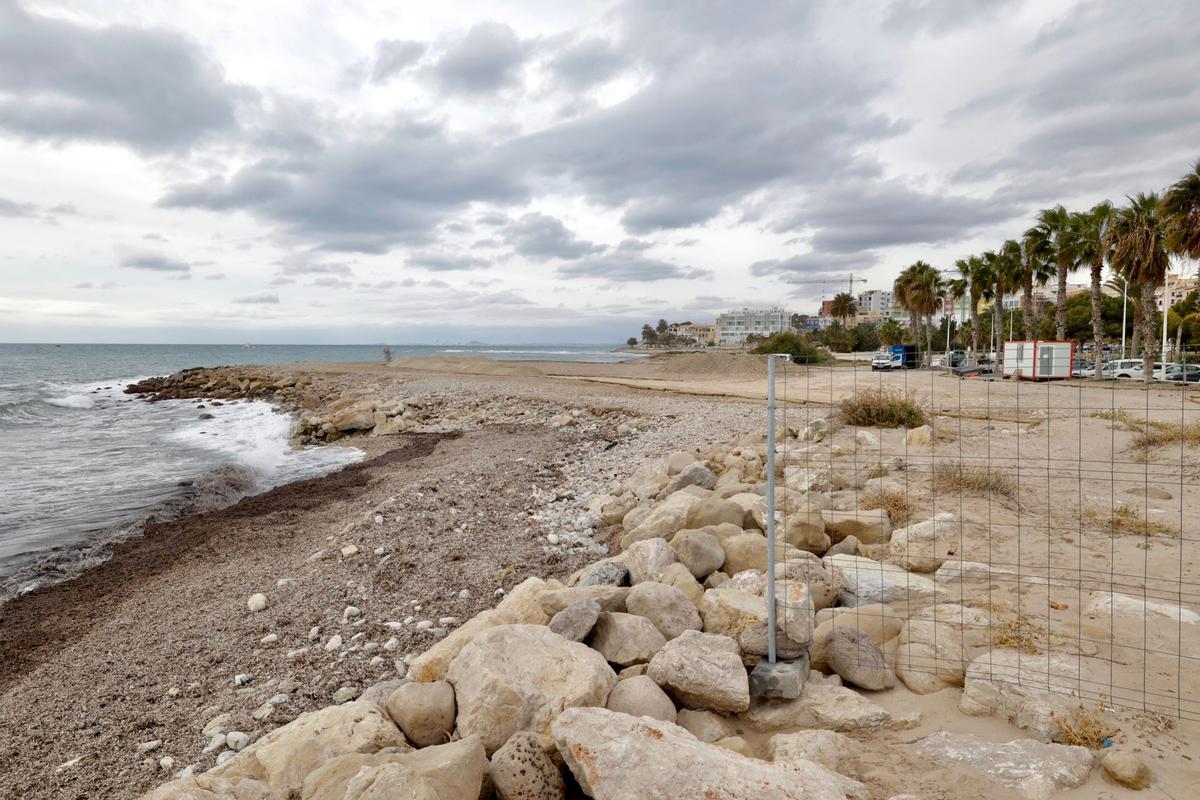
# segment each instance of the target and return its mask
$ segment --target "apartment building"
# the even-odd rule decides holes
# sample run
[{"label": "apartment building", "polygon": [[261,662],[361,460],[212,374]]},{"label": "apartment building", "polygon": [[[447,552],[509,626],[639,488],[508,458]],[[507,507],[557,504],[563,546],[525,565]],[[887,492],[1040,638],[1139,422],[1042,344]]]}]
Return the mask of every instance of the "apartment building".
[{"label": "apartment building", "polygon": [[736,347],[745,345],[747,337],[753,334],[762,337],[767,337],[790,329],[789,319],[791,314],[781,308],[775,307],[767,309],[752,309],[746,308],[721,314],[717,321],[717,345],[725,347]]}]

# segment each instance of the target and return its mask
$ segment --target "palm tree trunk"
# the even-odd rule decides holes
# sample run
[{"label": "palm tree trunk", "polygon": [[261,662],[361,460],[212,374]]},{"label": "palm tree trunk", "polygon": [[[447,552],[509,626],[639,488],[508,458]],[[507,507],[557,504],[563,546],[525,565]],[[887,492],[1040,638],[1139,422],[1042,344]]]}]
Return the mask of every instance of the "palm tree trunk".
[{"label": "palm tree trunk", "polygon": [[972,333],[971,331],[972,351],[973,357],[978,358],[979,342],[979,323],[978,298],[972,295],[971,298],[971,306],[970,313]]},{"label": "palm tree trunk", "polygon": [[1091,308],[1094,343],[1095,373],[1094,380],[1102,380],[1103,354],[1103,340],[1104,330],[1102,314],[1102,299],[1101,282],[1103,266],[1103,261],[1099,260],[1091,266]]},{"label": "palm tree trunk", "polygon": [[995,300],[993,304],[993,310],[992,319],[996,345],[996,361],[1002,364],[1003,344],[1003,318],[1004,314],[1003,303],[1003,293],[1001,284],[997,284],[994,288],[995,296]]},{"label": "palm tree trunk", "polygon": [[1144,374],[1143,378],[1145,384],[1151,383],[1153,376],[1155,329],[1154,291],[1156,284],[1152,281],[1144,281],[1142,287],[1142,304],[1143,352],[1142,356]]},{"label": "palm tree trunk", "polygon": [[926,315],[926,338],[927,352],[930,365],[932,364],[932,338],[933,334],[932,319],[932,315]]},{"label": "palm tree trunk", "polygon": [[1065,306],[1067,293],[1067,286],[1068,266],[1065,260],[1059,260],[1057,264],[1057,277],[1058,281],[1056,299],[1055,317],[1056,337],[1060,341],[1065,340],[1066,332],[1066,310]]},{"label": "palm tree trunk", "polygon": [[1024,337],[1028,341],[1036,340],[1036,333],[1034,325],[1033,312],[1033,274],[1031,270],[1025,272],[1023,279],[1023,298],[1022,302]]},{"label": "palm tree trunk", "polygon": [[1178,362],[1182,360],[1180,356],[1182,335],[1184,327],[1184,318],[1182,316],[1178,325],[1177,325],[1174,348],[1172,356],[1172,362]]}]

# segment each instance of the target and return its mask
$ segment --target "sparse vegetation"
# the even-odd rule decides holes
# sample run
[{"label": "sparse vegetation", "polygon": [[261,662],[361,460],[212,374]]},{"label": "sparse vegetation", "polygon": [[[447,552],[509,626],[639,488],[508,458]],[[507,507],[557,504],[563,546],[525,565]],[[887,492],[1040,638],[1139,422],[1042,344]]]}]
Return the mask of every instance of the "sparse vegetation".
[{"label": "sparse vegetation", "polygon": [[1195,422],[1175,424],[1152,420],[1135,418],[1124,410],[1110,411],[1105,410],[1093,412],[1090,417],[1111,421],[1117,429],[1133,433],[1132,448],[1141,452],[1138,461],[1143,462],[1149,459],[1149,450],[1156,447],[1177,445],[1200,446],[1200,423]]},{"label": "sparse vegetation", "polygon": [[915,508],[904,493],[893,491],[873,491],[865,494],[859,503],[859,507],[866,510],[884,509],[893,525],[898,526],[905,524],[912,518]]},{"label": "sparse vegetation", "polygon": [[867,480],[884,477],[888,474],[888,470],[881,463],[870,468],[866,474]]},{"label": "sparse vegetation", "polygon": [[393,353],[390,347],[384,346],[382,350],[383,355],[383,359],[385,363],[390,364],[393,359]]},{"label": "sparse vegetation", "polygon": [[984,466],[975,467],[965,466],[960,463],[945,463],[934,466],[933,487],[936,492],[953,493],[957,492],[1000,497],[1014,501],[1018,495],[1019,484],[1007,474]]},{"label": "sparse vegetation", "polygon": [[839,411],[844,424],[861,427],[896,428],[916,428],[928,423],[928,415],[912,395],[888,388],[864,390],[844,399],[839,403]]},{"label": "sparse vegetation", "polygon": [[990,629],[992,646],[998,648],[1014,648],[1030,654],[1038,654],[1049,645],[1052,635],[1044,624],[1033,620],[1023,614],[1017,614],[1000,618],[993,616]]},{"label": "sparse vegetation", "polygon": [[782,332],[762,341],[752,352],[759,354],[788,354],[794,363],[801,364],[816,364],[825,360],[821,352],[805,335],[788,332]]},{"label": "sparse vegetation", "polygon": [[1141,511],[1133,506],[1123,503],[1113,508],[1109,514],[1093,509],[1084,510],[1082,520],[1091,527],[1113,534],[1124,535],[1179,537],[1179,531],[1167,524],[1147,519]]},{"label": "sparse vegetation", "polygon": [[1063,744],[1086,747],[1093,750],[1111,746],[1113,739],[1120,733],[1120,729],[1111,725],[1104,720],[1101,710],[1086,709],[1082,704],[1068,717],[1052,712],[1052,717],[1058,729],[1058,735],[1053,738]]}]

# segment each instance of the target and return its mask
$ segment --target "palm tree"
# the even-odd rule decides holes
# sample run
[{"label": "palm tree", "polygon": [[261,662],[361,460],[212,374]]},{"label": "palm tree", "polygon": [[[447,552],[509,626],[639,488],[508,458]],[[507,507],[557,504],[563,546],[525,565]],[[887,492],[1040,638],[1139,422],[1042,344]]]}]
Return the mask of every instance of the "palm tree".
[{"label": "palm tree", "polygon": [[857,312],[857,306],[856,302],[851,294],[843,292],[836,294],[831,303],[830,311],[832,316],[841,320],[844,327],[847,319],[854,316]]},{"label": "palm tree", "polygon": [[950,280],[947,285],[950,295],[956,300],[964,297],[968,297],[971,325],[971,346],[972,354],[977,354],[979,347],[979,304],[990,282],[984,263],[978,256],[972,256],[965,259],[960,259],[955,262],[959,277]]},{"label": "palm tree", "polygon": [[1031,341],[1037,339],[1037,331],[1039,314],[1034,314],[1033,286],[1044,287],[1053,275],[1051,263],[1052,259],[1052,249],[1043,231],[1036,226],[1026,231],[1022,240],[1022,292],[1023,332],[1026,340]]},{"label": "palm tree", "polygon": [[1094,206],[1090,211],[1073,213],[1070,220],[1072,242],[1080,262],[1091,266],[1091,311],[1094,346],[1095,368],[1094,379],[1102,381],[1104,327],[1102,315],[1102,275],[1108,253],[1106,234],[1115,212],[1111,202],[1105,201]]},{"label": "palm tree", "polygon": [[879,328],[879,333],[881,344],[887,345],[902,344],[904,335],[903,327],[893,319],[887,318],[882,321]]},{"label": "palm tree", "polygon": [[1060,340],[1066,339],[1066,298],[1068,273],[1078,265],[1071,237],[1070,214],[1061,204],[1049,209],[1043,209],[1037,216],[1037,223],[1034,227],[1046,241],[1051,250],[1057,271],[1057,286],[1055,316],[1056,338]]},{"label": "palm tree", "polygon": [[894,284],[894,297],[909,313],[910,319],[914,321],[914,333],[919,323],[923,321],[926,343],[926,355],[932,352],[932,315],[937,312],[945,296],[945,289],[939,272],[925,261],[917,261],[904,270]]},{"label": "palm tree", "polygon": [[1021,284],[1023,265],[1022,247],[1014,240],[1007,240],[998,251],[986,251],[982,259],[986,267],[986,274],[990,281],[989,292],[993,301],[992,321],[996,344],[996,351],[998,359],[1002,357],[1004,337],[1003,330],[1003,298]]},{"label": "palm tree", "polygon": [[1200,161],[1197,161],[1193,169],[1168,189],[1162,199],[1159,212],[1166,228],[1166,247],[1171,253],[1193,259],[1200,259]]},{"label": "palm tree", "polygon": [[1169,258],[1166,242],[1166,223],[1159,213],[1160,197],[1155,193],[1141,193],[1130,199],[1129,206],[1122,208],[1113,216],[1105,239],[1110,249],[1110,257],[1113,267],[1129,280],[1140,285],[1141,295],[1144,382],[1149,384],[1153,376],[1155,322],[1154,293],[1157,286],[1162,283],[1169,265]]}]

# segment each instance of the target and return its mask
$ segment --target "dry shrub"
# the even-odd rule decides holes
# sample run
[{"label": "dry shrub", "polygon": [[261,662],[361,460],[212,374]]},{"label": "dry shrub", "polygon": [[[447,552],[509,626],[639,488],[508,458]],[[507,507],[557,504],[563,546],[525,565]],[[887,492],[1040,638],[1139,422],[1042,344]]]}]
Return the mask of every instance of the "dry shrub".
[{"label": "dry shrub", "polygon": [[913,505],[903,493],[894,491],[872,491],[865,493],[859,504],[860,508],[867,510],[884,509],[893,525],[898,526],[906,524],[912,517],[915,510]]},{"label": "dry shrub", "polygon": [[1143,451],[1141,461],[1148,460],[1146,451],[1156,447],[1179,445],[1195,446],[1200,445],[1200,422],[1181,423],[1177,424],[1137,418],[1122,409],[1115,411],[1098,411],[1090,414],[1094,418],[1112,421],[1119,430],[1130,432],[1134,434],[1131,444],[1132,449]]},{"label": "dry shrub", "polygon": [[1052,712],[1052,718],[1059,732],[1055,740],[1065,744],[1085,747],[1094,750],[1110,746],[1120,729],[1111,725],[1104,720],[1100,710],[1088,710],[1081,704],[1068,718]]},{"label": "dry shrub", "polygon": [[885,477],[888,473],[888,469],[881,464],[871,467],[866,474],[867,480]]},{"label": "dry shrub", "polygon": [[1094,528],[1113,534],[1123,535],[1179,537],[1180,532],[1171,526],[1161,522],[1148,520],[1137,507],[1126,504],[1120,504],[1112,509],[1109,514],[1093,509],[1086,509],[1082,515],[1082,520]]},{"label": "dry shrub", "polygon": [[911,394],[907,394],[893,388],[880,388],[859,392],[842,400],[838,407],[844,424],[861,427],[892,428],[915,428],[928,424],[928,415]]},{"label": "dry shrub", "polygon": [[993,619],[990,630],[992,648],[1014,648],[1029,654],[1037,654],[1042,652],[1042,648],[1048,646],[1052,636],[1044,624],[1033,620],[1022,614],[1018,613],[1013,616],[998,620]]},{"label": "dry shrub", "polygon": [[935,490],[944,493],[959,492],[989,496],[993,495],[1012,500],[1018,496],[1018,483],[1007,474],[984,466],[977,467],[965,466],[960,463],[943,463],[935,466],[933,473],[933,486]]}]

